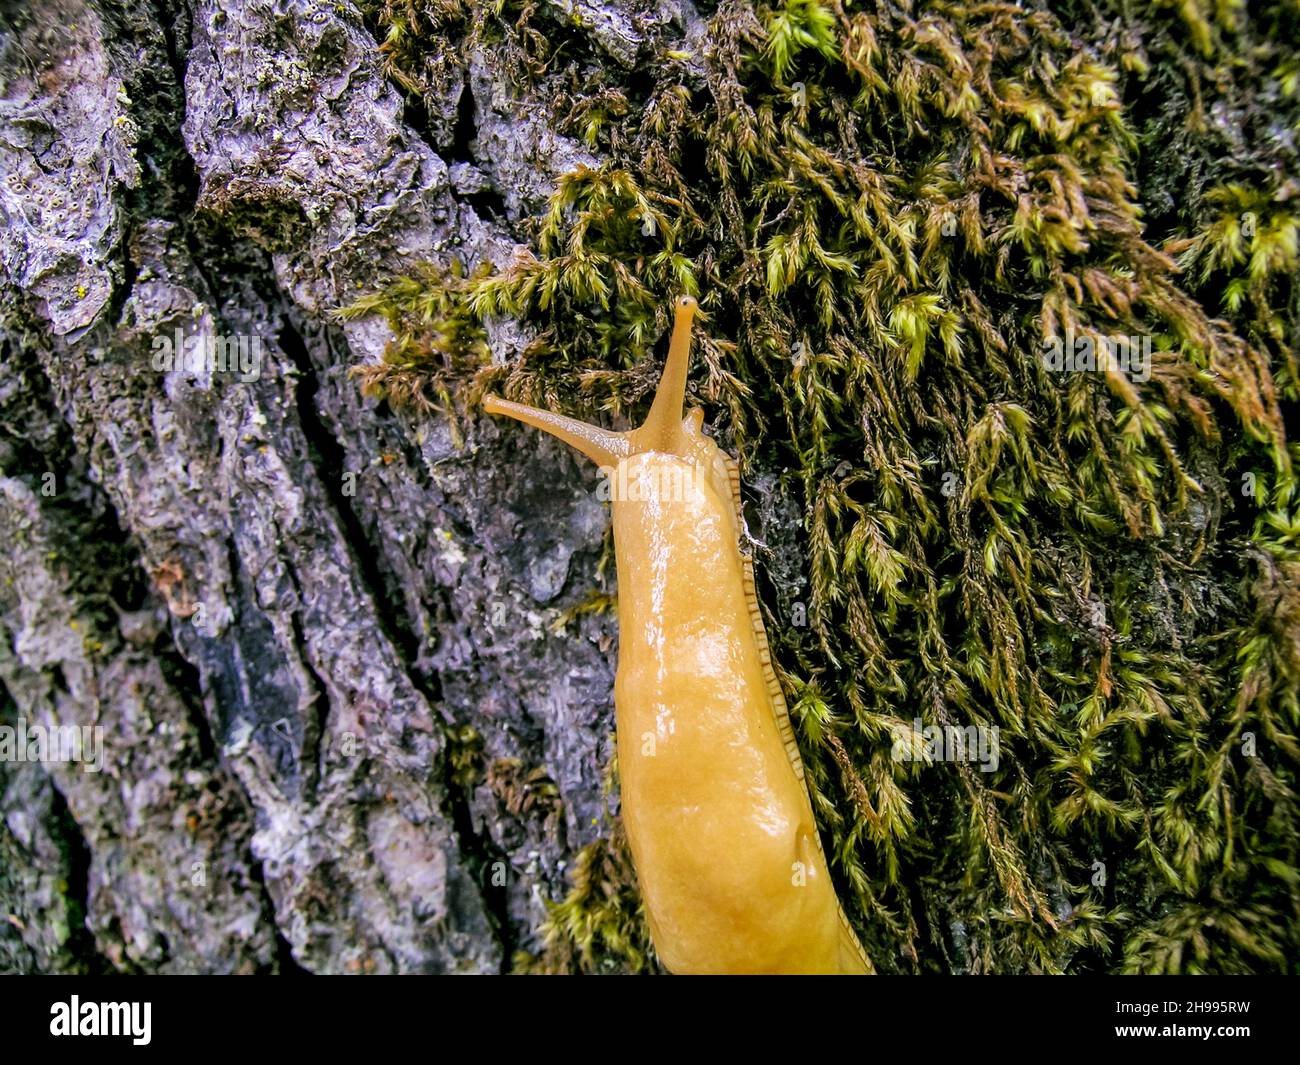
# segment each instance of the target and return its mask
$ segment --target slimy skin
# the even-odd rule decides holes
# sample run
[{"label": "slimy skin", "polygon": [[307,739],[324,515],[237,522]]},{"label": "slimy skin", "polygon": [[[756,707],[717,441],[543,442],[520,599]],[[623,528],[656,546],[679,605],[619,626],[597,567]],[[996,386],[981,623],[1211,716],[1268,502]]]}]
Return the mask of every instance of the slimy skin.
[{"label": "slimy skin", "polygon": [[614,688],[623,818],[657,954],[668,969],[677,974],[867,974],[873,970],[839,906],[827,868],[786,706],[774,673],[754,590],[751,560],[741,553],[737,466],[702,432],[699,408],[682,417],[694,299],[679,298],[668,362],[645,425],[626,433],[616,433],[490,396],[483,408],[535,425],[564,440],[598,463],[610,481],[618,579],[619,664]]}]

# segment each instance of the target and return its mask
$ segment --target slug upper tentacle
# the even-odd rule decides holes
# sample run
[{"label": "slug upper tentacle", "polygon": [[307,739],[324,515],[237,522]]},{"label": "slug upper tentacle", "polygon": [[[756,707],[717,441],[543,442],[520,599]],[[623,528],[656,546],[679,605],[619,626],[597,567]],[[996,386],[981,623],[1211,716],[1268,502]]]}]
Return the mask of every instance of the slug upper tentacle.
[{"label": "slug upper tentacle", "polygon": [[620,635],[615,701],[623,817],[657,953],[668,968],[677,973],[870,973],[872,968],[836,898],[817,830],[791,723],[775,673],[755,593],[752,563],[740,550],[739,468],[702,431],[702,410],[683,411],[695,299],[680,297],[665,369],[644,424],[626,433],[609,431],[557,414],[487,396],[483,408],[536,426],[569,443],[611,474]]}]

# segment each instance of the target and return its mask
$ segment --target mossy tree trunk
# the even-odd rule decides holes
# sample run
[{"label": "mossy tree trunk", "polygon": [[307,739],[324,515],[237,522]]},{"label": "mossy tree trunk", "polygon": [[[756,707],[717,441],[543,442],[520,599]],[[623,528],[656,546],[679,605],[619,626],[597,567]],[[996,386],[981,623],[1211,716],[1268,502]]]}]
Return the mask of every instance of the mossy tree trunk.
[{"label": "mossy tree trunk", "polygon": [[[593,473],[557,443],[482,419],[475,404],[485,388],[613,423],[638,417],[657,373],[670,295],[695,291],[705,312],[692,387],[714,436],[740,457],[764,606],[841,897],[882,972],[1279,971],[1300,952],[1295,781],[1300,670],[1300,549],[1287,421],[1297,402],[1300,81],[1294,4],[1025,4],[686,1],[210,0],[173,4],[34,0],[0,9],[0,249],[6,274],[0,326],[0,725],[102,729],[103,765],[0,759],[0,969],[24,971],[598,971],[655,969],[618,825],[612,697],[616,637],[612,551]],[[1043,342],[1147,337],[1149,366],[1053,373]],[[927,731],[949,726],[998,736],[997,762],[924,758]],[[178,334],[228,340],[244,364],[167,360]]]}]

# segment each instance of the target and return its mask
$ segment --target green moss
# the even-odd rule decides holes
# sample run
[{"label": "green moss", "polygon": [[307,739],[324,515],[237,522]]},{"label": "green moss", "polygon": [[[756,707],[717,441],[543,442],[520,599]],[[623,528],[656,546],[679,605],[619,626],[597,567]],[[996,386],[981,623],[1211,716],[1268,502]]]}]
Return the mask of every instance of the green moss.
[{"label": "green moss", "polygon": [[514,959],[513,971],[523,974],[556,974],[576,971],[637,973],[661,971],[654,960],[642,904],[635,885],[635,876],[621,831],[611,839],[601,839],[580,850],[575,861],[572,887],[563,901],[550,907],[549,917],[542,931],[544,948],[538,956],[521,951]]},{"label": "green moss", "polygon": [[[493,275],[416,278],[360,304],[354,313],[384,311],[397,333],[389,367],[361,371],[395,400],[431,390],[445,410],[493,385],[515,399],[597,418],[638,417],[652,388],[671,295],[688,290],[702,300],[693,391],[746,473],[771,472],[801,505],[810,598],[806,628],[767,618],[839,892],[881,971],[1277,971],[1300,950],[1295,773],[1300,681],[1294,450],[1284,435],[1283,406],[1296,402],[1295,214],[1286,190],[1239,183],[1189,194],[1185,228],[1160,249],[1147,241],[1134,175],[1141,145],[1126,117],[1125,92],[1143,96],[1145,21],[1110,51],[1080,49],[1053,15],[1033,8],[936,2],[856,11],[827,0],[793,0],[773,9],[726,2],[711,19],[701,84],[678,53],[664,52],[653,89],[635,106],[623,93],[576,115],[572,133],[602,147],[609,163],[565,175],[537,226],[532,251]],[[545,967],[649,966],[648,944],[621,849],[606,841],[583,852],[573,892],[551,916]],[[1151,337],[1151,378],[1117,371],[1051,373],[1040,356],[1051,340]],[[918,742],[919,726],[999,729],[998,767],[895,758]],[[529,321],[538,339],[511,367],[484,366],[481,321],[497,314]],[[1231,5],[1178,7],[1197,45],[1235,30]]]},{"label": "green moss", "polygon": [[393,406],[424,414],[439,412],[448,417],[459,444],[457,407],[452,394],[466,375],[482,367],[490,356],[485,330],[466,305],[475,278],[487,276],[484,269],[467,278],[459,261],[445,269],[428,263],[410,277],[399,278],[380,291],[362,297],[339,314],[342,321],[382,313],[395,336],[386,346],[382,363],[353,368],[363,393],[388,400]]},{"label": "green moss", "polygon": [[606,593],[594,590],[584,599],[561,611],[550,627],[551,631],[557,635],[561,634],[572,624],[585,616],[609,613],[616,607],[616,598]]},{"label": "green moss", "polygon": [[462,790],[470,790],[478,784],[482,773],[483,745],[482,737],[472,726],[449,727],[446,732],[447,744],[447,758],[452,780]]}]

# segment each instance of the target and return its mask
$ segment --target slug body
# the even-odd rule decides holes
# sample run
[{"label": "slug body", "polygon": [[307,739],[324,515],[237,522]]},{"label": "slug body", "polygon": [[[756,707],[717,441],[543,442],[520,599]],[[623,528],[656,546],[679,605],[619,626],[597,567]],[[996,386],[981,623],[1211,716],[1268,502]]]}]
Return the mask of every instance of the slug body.
[{"label": "slug body", "polygon": [[484,409],[523,420],[566,440],[598,463],[610,483],[618,579],[619,663],[614,689],[623,817],[656,951],[673,973],[867,973],[872,970],[838,903],[818,836],[802,766],[758,611],[750,559],[741,553],[738,467],[701,431],[702,411],[682,415],[694,299],[680,298],[668,362],[645,425],[628,433],[616,433],[488,396]]}]

